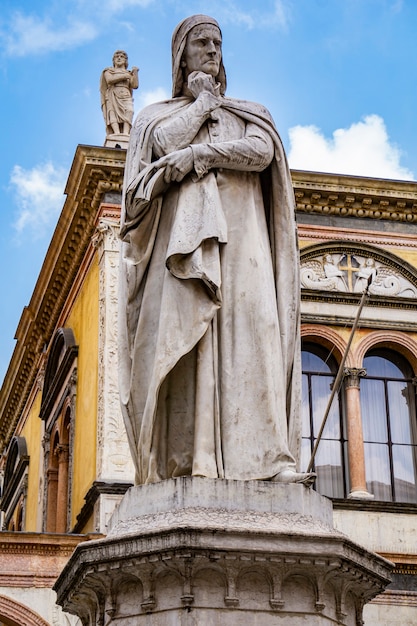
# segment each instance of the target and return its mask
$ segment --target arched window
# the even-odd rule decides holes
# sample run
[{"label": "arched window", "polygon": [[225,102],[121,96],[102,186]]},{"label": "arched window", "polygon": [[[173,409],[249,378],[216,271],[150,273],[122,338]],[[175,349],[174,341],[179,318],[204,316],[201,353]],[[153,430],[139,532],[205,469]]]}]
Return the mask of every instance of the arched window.
[{"label": "arched window", "polygon": [[20,436],[14,436],[10,443],[7,453],[3,485],[3,491],[0,506],[1,510],[4,511],[4,528],[15,531],[20,530],[24,530],[24,511],[29,465],[29,457],[25,438]]},{"label": "arched window", "polygon": [[[338,368],[336,360],[330,355],[328,350],[318,345],[310,343],[304,343],[302,353],[302,406],[303,420],[301,470],[305,471],[308,465],[319,430],[321,426],[331,392],[331,386],[334,381]],[[316,487],[318,492],[329,497],[342,498],[346,497],[345,454],[345,444],[342,399],[341,395],[335,397],[327,421],[315,458],[314,470],[317,474]]]},{"label": "arched window", "polygon": [[46,480],[45,485],[46,492],[43,528],[48,532],[64,533],[68,531],[71,506],[71,484],[72,440],[71,433],[75,415],[76,361],[78,350],[72,330],[68,328],[58,328],[52,340],[45,372],[45,380],[41,403],[40,416],[45,422],[45,448],[46,452],[44,462]]},{"label": "arched window", "polygon": [[59,433],[56,431],[51,443],[51,448],[48,460],[48,466],[46,474],[47,480],[47,501],[46,524],[46,532],[56,532],[57,505],[58,491],[58,469],[59,471],[58,461]]},{"label": "arched window", "polygon": [[417,434],[415,388],[412,369],[404,358],[393,351],[385,349],[376,349],[369,352],[364,359],[364,366],[368,375],[361,380],[361,402],[365,455],[365,461],[367,488],[378,500],[400,502],[417,502]]}]

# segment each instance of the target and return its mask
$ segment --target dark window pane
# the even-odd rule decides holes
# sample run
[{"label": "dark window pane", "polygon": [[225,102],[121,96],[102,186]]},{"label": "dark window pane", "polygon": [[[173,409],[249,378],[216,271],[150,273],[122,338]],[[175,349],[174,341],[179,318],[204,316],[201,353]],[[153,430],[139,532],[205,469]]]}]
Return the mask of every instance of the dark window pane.
[{"label": "dark window pane", "polygon": [[302,380],[302,437],[310,437],[311,426],[310,425],[310,417],[309,394],[309,377],[303,373]]},{"label": "dark window pane", "polygon": [[407,502],[417,502],[416,474],[416,455],[417,451],[414,446],[394,446],[392,450],[393,456],[395,497],[396,501]]},{"label": "dark window pane", "polygon": [[383,381],[363,379],[361,381],[361,406],[363,426],[363,436],[365,441],[383,442],[387,442],[388,438],[386,415],[385,390]]},{"label": "dark window pane", "polygon": [[317,474],[317,488],[320,493],[329,497],[344,498],[344,491],[341,452],[341,445],[339,441],[330,441],[322,440],[321,444],[318,448],[315,463],[315,470]]},{"label": "dark window pane", "polygon": [[[322,373],[332,373],[329,363],[332,364],[332,359],[328,360],[325,354],[319,356],[319,355],[314,352],[303,350],[302,353],[302,368],[303,372],[310,372],[319,374]],[[318,349],[317,352],[323,352]]]},{"label": "dark window pane", "polygon": [[384,378],[399,378],[401,379],[413,377],[413,371],[410,365],[402,355],[392,350],[384,348],[377,348],[368,353],[364,360],[364,367],[366,367],[369,375]]},{"label": "dark window pane", "polygon": [[307,467],[308,467],[312,452],[310,440],[308,439],[303,438],[301,442],[301,446],[300,465],[301,471],[306,471]]},{"label": "dark window pane", "polygon": [[[331,392],[331,386],[334,381],[338,366],[336,361],[329,351],[321,346],[310,344],[304,344],[302,355],[302,367],[303,371],[302,386],[302,411],[303,425],[302,429],[303,437],[301,449],[301,469],[305,471],[311,458],[312,436],[317,437],[323,422]],[[342,437],[340,411],[340,398],[336,393],[315,457],[315,470],[318,475],[315,488],[325,496],[341,498],[345,497],[343,458],[341,453]],[[314,433],[311,432],[311,419],[312,419]]]},{"label": "dark window pane", "polygon": [[390,421],[392,442],[408,444],[412,443],[412,438],[410,424],[410,401],[414,404],[413,396],[410,397],[410,390],[414,396],[414,392],[413,388],[410,389],[406,382],[388,381],[387,383]]},{"label": "dark window pane", "polygon": [[[314,436],[317,436],[323,421],[331,392],[331,384],[335,378],[329,376],[323,377],[311,376],[312,391]],[[340,435],[340,425],[338,397],[335,395],[331,408],[323,433],[323,437],[329,439],[339,439]]]},{"label": "dark window pane", "polygon": [[367,490],[374,495],[376,500],[388,501],[392,500],[391,476],[390,471],[388,446],[381,444],[365,443],[366,473]]}]

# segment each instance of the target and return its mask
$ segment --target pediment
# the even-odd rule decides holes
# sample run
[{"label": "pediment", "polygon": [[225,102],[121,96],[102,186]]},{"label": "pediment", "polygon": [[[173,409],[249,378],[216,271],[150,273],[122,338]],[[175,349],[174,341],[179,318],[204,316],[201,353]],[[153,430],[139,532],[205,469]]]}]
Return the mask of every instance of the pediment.
[{"label": "pediment", "polygon": [[300,274],[302,290],[315,290],[350,294],[355,293],[363,293],[370,278],[369,294],[376,297],[380,296],[394,298],[417,299],[417,270],[412,266],[398,257],[378,248],[364,244],[349,245],[344,242],[334,242],[330,244],[321,244],[308,247],[301,252],[301,263]]}]

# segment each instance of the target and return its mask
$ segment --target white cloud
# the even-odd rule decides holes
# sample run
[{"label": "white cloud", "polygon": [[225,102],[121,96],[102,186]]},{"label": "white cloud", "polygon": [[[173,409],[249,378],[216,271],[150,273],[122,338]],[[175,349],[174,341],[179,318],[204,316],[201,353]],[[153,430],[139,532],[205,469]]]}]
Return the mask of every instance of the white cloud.
[{"label": "white cloud", "polygon": [[414,176],[412,172],[400,164],[401,152],[399,148],[390,142],[384,121],[380,116],[373,114],[364,117],[361,121],[354,123],[347,129],[341,128],[334,131],[331,138],[326,138],[316,126],[296,126],[289,129],[290,147],[288,157],[290,168],[383,178],[414,180]]},{"label": "white cloud", "polygon": [[141,93],[137,100],[138,107],[135,107],[139,110],[151,104],[164,100],[168,99],[172,96],[162,87],[158,87],[152,91],[148,91]]},{"label": "white cloud", "polygon": [[18,214],[14,226],[18,234],[22,234],[25,230],[30,230],[32,234],[38,237],[43,235],[46,228],[55,222],[63,204],[63,195],[67,174],[65,168],[56,168],[52,163],[48,162],[25,171],[20,165],[15,165],[12,171],[10,179],[11,186],[15,193],[15,201],[18,208]]},{"label": "white cloud", "polygon": [[289,4],[283,0],[275,0],[274,13],[274,22],[278,25],[283,29],[287,29],[290,19],[290,13]]},{"label": "white cloud", "polygon": [[[291,15],[291,4],[292,0],[269,0],[257,3],[254,7],[246,10],[242,10],[241,2],[237,2],[234,0],[211,0],[210,14],[217,18],[221,26],[226,23],[230,23],[236,26],[238,25],[249,30],[255,29],[278,28],[286,30],[289,24]],[[185,11],[187,3],[183,3]],[[206,10],[201,9],[203,13]]]},{"label": "white cloud", "polygon": [[154,0],[101,0],[100,5],[100,9],[113,13],[120,12],[127,8],[134,7],[138,7],[145,8],[154,2]]},{"label": "white cloud", "polygon": [[36,16],[25,15],[17,11],[12,17],[6,33],[3,32],[2,36],[6,53],[10,56],[25,56],[31,54],[39,54],[66,49],[80,45],[95,38],[97,34],[95,27],[90,22],[74,21],[69,21],[65,27],[57,28],[49,18],[42,19]]}]

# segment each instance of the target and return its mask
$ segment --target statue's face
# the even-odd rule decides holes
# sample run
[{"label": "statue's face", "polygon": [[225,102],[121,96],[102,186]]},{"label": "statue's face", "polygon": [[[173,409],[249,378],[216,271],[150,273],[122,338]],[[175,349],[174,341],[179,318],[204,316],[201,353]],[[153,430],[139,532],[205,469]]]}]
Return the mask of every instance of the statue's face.
[{"label": "statue's face", "polygon": [[127,59],[126,55],[121,52],[116,52],[113,58],[113,61],[114,67],[127,67]]},{"label": "statue's face", "polygon": [[200,25],[196,26],[189,32],[183,56],[183,62],[185,66],[187,76],[194,71],[201,71],[214,77],[218,75],[222,56],[221,45],[222,43],[220,30],[215,26],[209,24],[207,25]]}]

